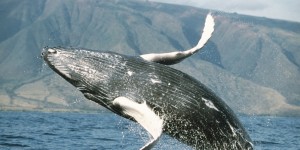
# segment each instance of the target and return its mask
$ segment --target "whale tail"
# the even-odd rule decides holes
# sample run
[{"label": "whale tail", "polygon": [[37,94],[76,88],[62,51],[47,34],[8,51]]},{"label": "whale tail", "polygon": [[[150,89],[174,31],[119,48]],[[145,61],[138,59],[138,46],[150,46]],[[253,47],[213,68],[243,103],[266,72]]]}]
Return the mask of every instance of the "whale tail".
[{"label": "whale tail", "polygon": [[204,46],[212,35],[212,34],[214,30],[214,26],[215,24],[213,16],[209,13],[206,18],[205,24],[204,26],[202,35],[197,45],[189,50],[172,52],[166,53],[154,53],[141,55],[142,58],[147,61],[155,62],[167,65],[170,65],[178,63],[197,52]]}]

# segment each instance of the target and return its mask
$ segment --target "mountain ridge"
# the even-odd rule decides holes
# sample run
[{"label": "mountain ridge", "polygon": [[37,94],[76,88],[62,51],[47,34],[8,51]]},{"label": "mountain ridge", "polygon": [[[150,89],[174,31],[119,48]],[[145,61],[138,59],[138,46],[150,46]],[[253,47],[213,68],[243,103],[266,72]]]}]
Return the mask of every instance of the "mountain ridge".
[{"label": "mountain ridge", "polygon": [[[45,67],[42,60],[39,56],[43,47],[48,46],[71,46],[99,50],[108,50],[124,54],[137,56],[141,54],[189,49],[197,43],[201,35],[205,17],[209,10],[192,7],[141,1],[69,1],[52,1],[48,0],[15,2],[2,0],[0,5],[2,17],[1,22],[4,27],[0,32],[4,34],[0,39],[0,109],[8,109],[17,106],[23,109],[22,103],[30,106],[34,109],[53,109],[57,108],[72,109],[96,109],[100,108],[86,101],[80,94],[72,94],[76,90],[69,86],[62,86],[60,82],[48,82],[59,80],[51,71]],[[300,23],[282,21],[259,17],[254,17],[232,13],[212,12],[216,21],[215,32],[202,51],[196,54],[187,60],[173,67],[186,72],[207,85],[213,90],[237,112],[242,113],[261,115],[300,115],[300,73],[299,69],[300,59],[299,45],[300,37]],[[44,89],[40,97],[30,96],[30,92],[25,89],[32,89],[32,94],[37,94],[40,89]],[[73,105],[74,99],[80,99],[77,105]],[[61,91],[54,89],[65,89],[65,94]],[[50,74],[47,78],[44,74]],[[19,9],[8,9],[13,7]],[[243,104],[243,108],[238,107]]]}]

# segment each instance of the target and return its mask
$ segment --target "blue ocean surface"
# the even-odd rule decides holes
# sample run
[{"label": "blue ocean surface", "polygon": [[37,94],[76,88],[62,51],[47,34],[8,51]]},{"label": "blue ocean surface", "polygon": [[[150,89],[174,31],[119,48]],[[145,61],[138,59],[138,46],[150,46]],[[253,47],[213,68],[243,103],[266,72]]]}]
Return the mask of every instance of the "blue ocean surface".
[{"label": "blue ocean surface", "polygon": [[[50,113],[40,112],[0,111],[0,149],[65,149],[80,150],[99,149],[108,150],[112,149],[133,150],[138,149],[149,141],[149,135],[140,126],[135,123],[122,118],[112,113],[107,112],[95,113],[61,112]],[[250,135],[255,145],[255,149],[270,150],[300,150],[300,117],[283,117],[261,116],[239,116],[239,117]],[[165,150],[170,149],[193,149],[164,134],[154,149],[161,149]]]}]

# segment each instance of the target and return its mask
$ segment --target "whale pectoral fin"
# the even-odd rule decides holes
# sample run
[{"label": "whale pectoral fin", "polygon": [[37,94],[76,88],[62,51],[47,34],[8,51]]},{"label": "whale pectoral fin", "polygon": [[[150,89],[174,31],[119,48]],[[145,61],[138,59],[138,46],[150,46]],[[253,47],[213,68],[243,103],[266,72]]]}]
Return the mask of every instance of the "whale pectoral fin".
[{"label": "whale pectoral fin", "polygon": [[121,108],[122,113],[131,117],[136,121],[147,131],[151,134],[152,138],[148,143],[144,145],[141,149],[144,150],[150,149],[156,144],[160,137],[162,133],[163,123],[163,119],[160,118],[146,103],[146,102],[141,103],[141,104],[129,99],[125,97],[119,97],[115,99],[114,98],[113,105]]},{"label": "whale pectoral fin", "polygon": [[167,53],[160,53],[156,54],[156,53],[140,55],[144,60],[149,61],[155,62],[167,65],[170,65],[175,64],[180,62],[186,58],[192,55],[201,49],[207,42],[211,36],[214,30],[214,24],[215,26],[214,19],[210,13],[209,13],[206,18],[206,19],[203,31],[201,38],[196,46],[188,50],[184,51],[173,52]]}]

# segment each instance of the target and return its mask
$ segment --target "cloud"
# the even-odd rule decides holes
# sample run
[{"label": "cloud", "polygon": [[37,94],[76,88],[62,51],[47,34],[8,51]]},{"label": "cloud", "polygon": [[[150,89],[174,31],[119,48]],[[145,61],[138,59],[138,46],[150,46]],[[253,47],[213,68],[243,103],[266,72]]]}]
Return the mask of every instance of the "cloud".
[{"label": "cloud", "polygon": [[225,10],[241,10],[246,11],[244,10],[258,11],[266,9],[268,6],[267,4],[260,2],[251,1],[247,3],[245,3],[240,1],[238,2],[232,3],[229,5],[228,6]]},{"label": "cloud", "polygon": [[227,1],[219,0],[152,0],[154,1],[166,3],[171,3],[178,4],[187,5],[205,8],[221,10],[233,10],[237,9],[246,10],[252,10],[263,9],[268,6],[267,5],[259,0],[243,1],[245,0],[225,0]]},{"label": "cloud", "polygon": [[244,14],[256,16],[269,17],[267,18],[281,19],[295,21],[300,22],[300,11],[299,7],[300,5],[300,1],[298,0],[263,0],[265,1],[259,0],[225,0],[227,1],[221,0],[151,0],[154,1],[166,3],[171,3],[185,5],[193,6],[203,8],[228,12],[236,12],[240,14]]}]

